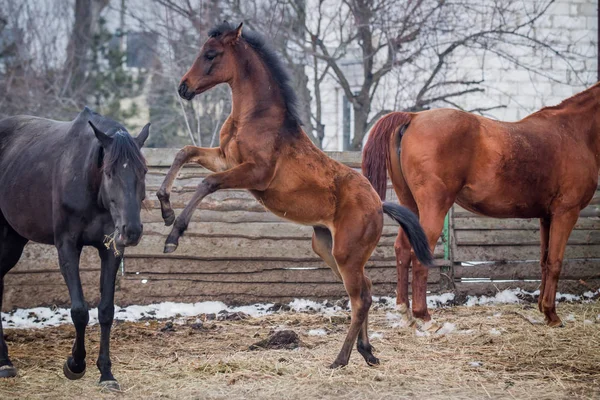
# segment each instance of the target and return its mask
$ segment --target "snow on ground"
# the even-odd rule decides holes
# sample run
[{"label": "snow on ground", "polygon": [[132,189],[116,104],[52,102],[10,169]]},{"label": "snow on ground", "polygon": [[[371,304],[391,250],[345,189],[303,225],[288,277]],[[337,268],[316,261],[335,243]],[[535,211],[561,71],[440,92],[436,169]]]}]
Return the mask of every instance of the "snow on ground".
[{"label": "snow on ground", "polygon": [[[261,316],[275,312],[280,308],[270,304],[259,304],[237,307],[229,307],[225,303],[214,301],[193,303],[184,303],[166,302],[144,306],[135,305],[122,308],[115,305],[115,320],[138,321],[148,319],[161,319],[191,317],[203,314],[218,314],[224,312],[232,313],[241,312],[253,317]],[[39,328],[71,323],[70,310],[65,308],[53,308],[39,307],[28,309],[20,309],[7,313],[1,313],[2,325],[7,328]],[[466,306],[518,303],[524,298],[539,295],[539,291],[529,292],[518,289],[508,289],[497,293],[494,297],[482,296],[467,296]],[[326,315],[332,315],[349,310],[342,302],[332,303],[328,301],[317,302],[304,299],[296,299],[288,304],[290,310],[298,312],[317,312]],[[427,297],[428,307],[433,308],[445,306],[452,303],[454,299],[454,293],[445,293],[438,295],[431,295]],[[568,301],[589,301],[600,294],[600,290],[593,292],[587,292],[580,296],[557,293],[557,300]],[[381,297],[373,296],[374,307],[395,310],[396,299],[392,297]],[[397,313],[387,312],[386,317],[393,327],[403,327],[408,324]],[[90,310],[90,324],[98,324],[98,312],[96,308]],[[445,324],[442,333],[449,333],[455,331],[455,327]],[[538,323],[537,319],[531,323]]]},{"label": "snow on ground", "polygon": [[308,331],[308,335],[313,336],[322,336],[327,335],[327,333],[325,329],[320,328],[318,329],[312,329]]}]

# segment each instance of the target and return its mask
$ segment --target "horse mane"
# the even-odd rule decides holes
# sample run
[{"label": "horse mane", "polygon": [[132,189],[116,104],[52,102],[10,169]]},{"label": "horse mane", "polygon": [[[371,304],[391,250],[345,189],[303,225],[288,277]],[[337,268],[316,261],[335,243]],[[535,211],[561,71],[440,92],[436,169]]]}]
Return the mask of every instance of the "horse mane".
[{"label": "horse mane", "polygon": [[85,122],[85,126],[89,127],[87,120],[91,121],[97,127],[113,139],[112,143],[109,149],[101,149],[99,156],[102,162],[101,166],[107,173],[113,174],[117,167],[126,163],[131,167],[138,178],[143,179],[147,169],[145,160],[137,144],[134,139],[123,125],[109,118],[95,112],[86,107],[79,115],[78,118]]},{"label": "horse mane", "polygon": [[[266,44],[265,39],[258,33],[253,31],[243,30],[242,37],[254,50],[264,63],[279,87],[287,112],[287,119],[298,125],[302,125],[297,108],[297,98],[291,83],[290,75],[282,63],[280,58],[274,50],[270,46]],[[236,30],[236,27],[225,21],[209,30],[208,36],[216,38],[232,31]]]}]

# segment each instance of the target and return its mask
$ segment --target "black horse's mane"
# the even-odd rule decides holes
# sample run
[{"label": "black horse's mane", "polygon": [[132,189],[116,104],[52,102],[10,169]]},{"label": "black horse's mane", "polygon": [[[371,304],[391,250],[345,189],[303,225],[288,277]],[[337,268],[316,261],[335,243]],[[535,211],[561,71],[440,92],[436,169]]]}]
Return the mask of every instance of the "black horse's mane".
[{"label": "black horse's mane", "polygon": [[[291,83],[291,78],[276,52],[267,44],[262,36],[256,32],[244,30],[242,33],[242,37],[255,51],[263,61],[279,87],[287,110],[287,118],[298,125],[302,125],[297,108],[297,98]],[[218,37],[235,30],[237,28],[225,21],[209,30],[208,37]]]},{"label": "black horse's mane", "polygon": [[95,112],[86,107],[79,116],[86,120],[85,124],[89,126],[87,120],[91,121],[95,126],[113,139],[110,149],[99,152],[102,163],[102,168],[107,172],[111,174],[115,172],[117,166],[126,164],[132,168],[137,176],[143,179],[145,172],[147,171],[146,162],[137,144],[125,127],[116,121]]}]

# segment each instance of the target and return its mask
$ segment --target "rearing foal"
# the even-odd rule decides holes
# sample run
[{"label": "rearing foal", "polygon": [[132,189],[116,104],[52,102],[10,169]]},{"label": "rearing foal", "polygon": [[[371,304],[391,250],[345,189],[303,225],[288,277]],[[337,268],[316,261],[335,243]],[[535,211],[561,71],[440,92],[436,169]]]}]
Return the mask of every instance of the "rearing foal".
[{"label": "rearing foal", "polygon": [[[555,310],[556,291],[567,241],[581,210],[589,204],[597,187],[600,164],[600,83],[591,88],[564,101],[557,106],[544,108],[517,122],[503,122],[452,109],[439,109],[414,113],[394,112],[380,119],[373,128],[364,149],[363,170],[382,198],[385,199],[386,171],[389,173],[400,203],[418,213],[433,249],[441,233],[445,215],[454,202],[473,212],[496,218],[540,218],[542,277],[538,305],[549,326],[558,326],[562,323]],[[411,262],[411,250],[403,232],[399,232],[396,244],[398,275],[398,307],[408,315],[408,269]],[[413,316],[429,321],[426,301],[427,270],[413,258]]]},{"label": "rearing foal", "polygon": [[[402,207],[382,202],[366,178],[359,173],[329,158],[312,143],[301,128],[295,109],[295,97],[289,83],[289,78],[275,55],[257,35],[242,33],[242,24],[236,29],[225,23],[213,29],[194,64],[181,80],[179,95],[188,100],[220,83],[226,82],[230,85],[233,97],[233,110],[220,131],[220,148],[202,148],[187,146],[179,152],[157,195],[161,202],[162,214],[167,225],[175,224],[165,243],[165,253],[176,250],[179,238],[186,229],[194,210],[206,195],[222,189],[247,189],[269,210],[281,217],[315,227],[312,241],[313,249],[343,281],[350,298],[352,310],[351,325],[342,349],[331,368],[347,365],[353,345],[358,338],[357,349],[369,365],[378,364],[378,359],[373,356],[367,333],[367,317],[371,302],[371,283],[364,273],[364,266],[379,241],[383,225],[383,212],[389,213],[402,226],[421,261],[427,264],[431,263],[431,255],[423,232],[414,214]],[[190,202],[176,220],[169,201],[170,190],[180,168],[187,162],[195,162],[216,173],[203,180]]]}]

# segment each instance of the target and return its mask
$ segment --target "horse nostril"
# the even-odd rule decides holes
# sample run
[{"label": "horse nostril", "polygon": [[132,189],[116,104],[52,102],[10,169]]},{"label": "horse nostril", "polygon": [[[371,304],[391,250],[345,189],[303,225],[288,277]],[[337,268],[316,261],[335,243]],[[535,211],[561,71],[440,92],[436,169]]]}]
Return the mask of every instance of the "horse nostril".
[{"label": "horse nostril", "polygon": [[182,97],[186,94],[187,90],[187,84],[184,82],[180,84],[178,91],[179,95]]}]

